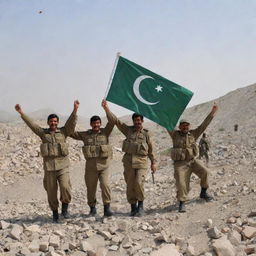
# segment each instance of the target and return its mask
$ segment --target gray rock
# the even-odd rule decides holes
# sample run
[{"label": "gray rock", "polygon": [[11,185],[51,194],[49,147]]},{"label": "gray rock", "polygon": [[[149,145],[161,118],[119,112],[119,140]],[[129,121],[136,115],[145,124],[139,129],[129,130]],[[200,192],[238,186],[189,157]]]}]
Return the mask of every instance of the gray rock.
[{"label": "gray rock", "polygon": [[209,237],[215,239],[217,239],[221,237],[221,232],[216,228],[218,227],[212,227],[214,228],[210,228],[207,232]]},{"label": "gray rock", "polygon": [[10,234],[10,237],[14,238],[12,239],[20,240],[20,235],[21,235],[23,231],[23,227],[19,226],[21,225],[15,224],[14,224],[11,230],[9,236]]},{"label": "gray rock", "polygon": [[181,255],[177,249],[174,244],[168,244],[166,245],[165,245],[161,248],[156,251],[154,251],[149,255],[154,256],[181,256]]},{"label": "gray rock", "polygon": [[212,247],[213,245],[213,248],[217,254],[219,256],[235,256],[235,250],[233,246],[227,238],[228,237],[224,236],[216,240],[213,240]]},{"label": "gray rock", "polygon": [[49,245],[55,248],[59,248],[60,246],[60,238],[59,237],[55,235],[51,235],[49,239]]},{"label": "gray rock", "polygon": [[46,241],[41,241],[39,244],[39,250],[43,252],[47,252],[48,251],[49,243]]},{"label": "gray rock", "polygon": [[94,252],[95,253],[93,246],[89,243],[86,241],[84,240],[80,242],[80,249],[85,252]]},{"label": "gray rock", "polygon": [[0,223],[0,229],[4,229],[3,230],[8,228],[10,225],[11,224],[3,220],[1,220]]},{"label": "gray rock", "polygon": [[116,251],[120,248],[116,245],[113,245],[109,247],[109,250],[112,251]]},{"label": "gray rock", "polygon": [[30,251],[31,252],[38,252],[39,250],[39,240],[34,240],[29,244],[28,248]]},{"label": "gray rock", "polygon": [[245,226],[243,229],[242,233],[244,237],[248,238],[249,239],[250,239],[256,236],[256,229],[255,227]]}]

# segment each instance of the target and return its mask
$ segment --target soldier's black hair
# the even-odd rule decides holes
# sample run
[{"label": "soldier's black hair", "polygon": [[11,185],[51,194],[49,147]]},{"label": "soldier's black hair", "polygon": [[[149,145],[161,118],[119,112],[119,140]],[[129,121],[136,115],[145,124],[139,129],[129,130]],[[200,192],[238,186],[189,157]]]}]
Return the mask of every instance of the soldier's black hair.
[{"label": "soldier's black hair", "polygon": [[90,119],[90,123],[91,123],[98,120],[101,122],[101,118],[100,117],[95,115],[96,116],[92,116]]},{"label": "soldier's black hair", "polygon": [[58,115],[54,114],[50,114],[47,119],[47,123],[50,119],[55,118],[57,118],[57,121],[59,121],[59,119]]},{"label": "soldier's black hair", "polygon": [[132,120],[134,120],[138,117],[140,117],[143,122],[143,118],[144,118],[142,115],[135,113],[132,115]]}]

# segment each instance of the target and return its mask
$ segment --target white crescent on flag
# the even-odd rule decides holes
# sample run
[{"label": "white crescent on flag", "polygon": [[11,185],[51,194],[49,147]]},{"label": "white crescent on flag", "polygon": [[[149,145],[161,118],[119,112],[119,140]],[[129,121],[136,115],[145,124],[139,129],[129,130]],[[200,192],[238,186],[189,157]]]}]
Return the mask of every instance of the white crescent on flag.
[{"label": "white crescent on flag", "polygon": [[154,105],[158,103],[159,103],[159,101],[155,102],[150,102],[144,99],[141,95],[139,91],[140,83],[145,79],[153,79],[153,80],[155,79],[150,76],[144,75],[142,75],[138,77],[135,81],[133,85],[133,91],[138,100],[145,104],[150,105]]}]

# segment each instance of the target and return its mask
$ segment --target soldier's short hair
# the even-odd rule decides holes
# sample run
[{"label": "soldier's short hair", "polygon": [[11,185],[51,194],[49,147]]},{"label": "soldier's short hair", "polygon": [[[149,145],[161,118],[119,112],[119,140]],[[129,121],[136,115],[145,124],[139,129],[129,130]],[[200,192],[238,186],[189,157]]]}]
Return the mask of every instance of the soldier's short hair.
[{"label": "soldier's short hair", "polygon": [[132,115],[132,119],[133,121],[138,117],[140,117],[143,122],[143,118],[144,118],[142,115],[135,113]]},{"label": "soldier's short hair", "polygon": [[95,115],[90,118],[90,123],[95,122],[93,121],[98,121],[98,119],[101,123],[101,118],[98,116]]},{"label": "soldier's short hair", "polygon": [[47,119],[47,121],[48,121],[53,118],[57,118],[57,121],[59,121],[59,119],[58,115],[54,114],[50,114]]}]

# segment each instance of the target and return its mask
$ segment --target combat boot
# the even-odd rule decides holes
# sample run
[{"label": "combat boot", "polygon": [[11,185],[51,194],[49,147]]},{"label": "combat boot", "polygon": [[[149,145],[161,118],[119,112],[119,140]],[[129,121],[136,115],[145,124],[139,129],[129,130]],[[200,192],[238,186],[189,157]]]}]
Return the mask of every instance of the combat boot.
[{"label": "combat boot", "polygon": [[131,211],[130,216],[135,216],[137,212],[137,204],[135,203],[136,204],[131,204]]},{"label": "combat boot", "polygon": [[107,217],[113,216],[113,213],[110,209],[110,204],[105,204],[104,207],[104,216]]},{"label": "combat boot", "polygon": [[55,223],[59,223],[59,217],[58,210],[54,210],[52,211],[53,213],[53,222]]},{"label": "combat boot", "polygon": [[66,219],[70,218],[70,216],[68,212],[68,203],[62,203],[62,212],[61,212],[63,217]]},{"label": "combat boot", "polygon": [[206,199],[204,200],[208,202],[213,200],[213,197],[211,196],[207,193],[207,188],[201,188],[200,198],[204,199]]},{"label": "combat boot", "polygon": [[97,211],[96,212],[96,207],[94,206],[90,206],[90,210],[89,215],[92,216],[96,215]]},{"label": "combat boot", "polygon": [[138,217],[144,216],[145,212],[144,211],[143,205],[143,201],[138,201],[138,207],[137,211],[136,216],[140,216]]},{"label": "combat boot", "polygon": [[179,212],[184,213],[182,212],[186,212],[185,203],[186,202],[180,201],[179,204]]}]

